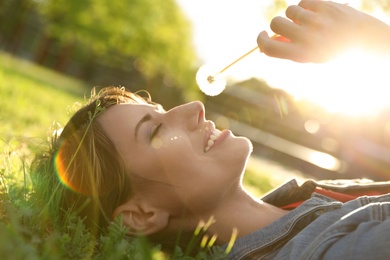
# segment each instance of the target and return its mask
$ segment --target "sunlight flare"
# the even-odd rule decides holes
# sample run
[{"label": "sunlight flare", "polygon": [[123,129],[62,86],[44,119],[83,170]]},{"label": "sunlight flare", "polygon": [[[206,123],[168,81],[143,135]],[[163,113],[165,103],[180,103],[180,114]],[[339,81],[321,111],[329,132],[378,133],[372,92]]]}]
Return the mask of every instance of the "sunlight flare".
[{"label": "sunlight flare", "polygon": [[388,69],[390,66],[390,60],[361,50],[351,50],[339,56],[335,59],[329,62],[321,64],[315,64],[307,63],[303,64],[282,60],[274,60],[268,57],[261,59],[263,64],[269,64],[269,67],[274,66],[276,62],[279,66],[278,73],[273,72],[269,70],[265,71],[268,84],[272,87],[282,89],[288,92],[297,100],[306,100],[322,107],[329,112],[341,114],[356,117],[377,115],[382,109],[390,107],[390,90],[388,76]]}]

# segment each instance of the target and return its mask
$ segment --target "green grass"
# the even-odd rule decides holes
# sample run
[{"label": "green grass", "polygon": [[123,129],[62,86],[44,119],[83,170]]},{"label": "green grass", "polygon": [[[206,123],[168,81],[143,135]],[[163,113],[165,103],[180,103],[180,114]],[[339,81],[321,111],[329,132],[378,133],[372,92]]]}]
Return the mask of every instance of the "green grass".
[{"label": "green grass", "polygon": [[2,101],[0,113],[0,120],[1,126],[0,133],[3,139],[7,140],[17,137],[38,137],[42,138],[46,135],[48,127],[55,121],[64,123],[69,116],[69,110],[76,101],[82,101],[83,96],[88,90],[85,84],[79,81],[66,77],[25,61],[15,59],[8,55],[0,52],[0,96]]},{"label": "green grass", "polygon": [[[129,240],[124,235],[125,229],[120,223],[116,222],[112,224],[107,234],[96,239],[86,231],[81,221],[72,215],[67,216],[67,222],[59,227],[40,218],[40,209],[36,207],[34,199],[32,186],[28,171],[28,166],[32,159],[36,148],[47,140],[51,126],[57,124],[64,125],[70,116],[77,107],[76,103],[84,103],[84,96],[90,97],[90,87],[83,82],[64,76],[49,70],[0,52],[0,95],[1,99],[0,122],[0,258],[5,259],[78,259],[184,259],[182,251],[178,249],[174,256],[168,257],[161,252],[158,247],[149,246],[142,238]],[[274,186],[266,172],[260,172],[254,167],[249,167],[245,180],[245,186],[257,197]],[[221,259],[225,254],[217,248],[209,251],[200,253],[196,259]]]},{"label": "green grass", "polygon": [[29,185],[28,177],[26,171],[26,167],[33,155],[33,151],[35,146],[46,142],[49,128],[56,122],[61,124],[65,123],[69,116],[67,109],[70,110],[73,103],[82,101],[83,93],[87,89],[84,83],[58,74],[44,68],[35,65],[29,62],[14,58],[7,54],[0,52],[0,96],[1,100],[0,119],[0,158],[2,163],[1,174],[1,186],[8,192],[10,186],[17,185]]}]

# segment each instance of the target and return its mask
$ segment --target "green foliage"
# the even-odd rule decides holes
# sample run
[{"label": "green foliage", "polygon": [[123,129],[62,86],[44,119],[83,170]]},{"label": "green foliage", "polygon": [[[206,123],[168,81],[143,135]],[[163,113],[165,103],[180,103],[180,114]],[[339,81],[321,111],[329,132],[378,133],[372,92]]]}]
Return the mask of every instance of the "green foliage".
[{"label": "green foliage", "polygon": [[265,12],[265,16],[266,16],[268,20],[270,20],[274,17],[280,13],[280,12],[285,10],[287,6],[287,1],[285,0],[273,0],[271,4],[268,7]]},{"label": "green foliage", "polygon": [[74,108],[70,107],[77,102],[82,102],[84,93],[87,92],[84,83],[65,77],[46,69],[34,65],[28,62],[17,60],[6,54],[0,52],[0,95],[2,102],[2,107],[0,111],[0,135],[3,140],[7,142],[12,138],[18,137],[20,139],[33,138],[37,138],[41,139],[46,138],[48,127],[55,121],[64,124]]},{"label": "green foliage", "polygon": [[[160,248],[158,246],[154,247],[148,243],[146,239],[142,237],[132,238],[128,238],[126,235],[127,229],[124,227],[120,218],[117,219],[110,225],[106,234],[101,236],[100,239],[97,250],[97,253],[94,258],[99,259],[152,259],[157,257],[160,252]],[[162,257],[162,253],[161,255],[158,257]]]},{"label": "green foliage", "polygon": [[172,81],[176,85],[188,84],[190,75],[192,75],[195,58],[191,43],[191,30],[188,22],[174,0],[161,1],[151,0],[124,0],[120,1],[104,0],[73,1],[63,0],[47,0],[38,2],[38,8],[46,22],[48,35],[69,43],[78,42],[92,49],[98,55],[108,55],[113,52],[125,57],[135,58],[136,67],[146,76],[164,75],[167,81]]},{"label": "green foliage", "polygon": [[248,167],[245,173],[245,179],[243,180],[243,184],[245,187],[253,196],[258,197],[270,190],[275,186],[272,182],[269,176],[267,176],[267,173],[262,173],[260,172],[256,169]]},{"label": "green foliage", "polygon": [[390,0],[379,0],[375,1],[367,0],[363,0],[361,1],[362,9],[371,12],[375,11],[376,8],[378,8],[382,10],[386,13],[390,13]]},{"label": "green foliage", "polygon": [[[361,0],[361,7],[360,5],[361,10],[363,10],[367,12],[373,12],[377,9],[384,11],[385,13],[389,13],[390,11],[390,0],[379,0],[375,1],[369,0]],[[266,14],[265,12],[266,17],[270,20],[281,12],[284,12],[287,7],[289,3],[289,2],[285,0],[273,0],[266,10]]]}]

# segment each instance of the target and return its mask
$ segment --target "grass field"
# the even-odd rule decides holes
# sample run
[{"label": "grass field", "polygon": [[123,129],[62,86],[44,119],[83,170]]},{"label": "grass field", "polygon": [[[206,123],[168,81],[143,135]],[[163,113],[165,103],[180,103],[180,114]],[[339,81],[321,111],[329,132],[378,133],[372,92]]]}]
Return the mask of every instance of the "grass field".
[{"label": "grass field", "polygon": [[84,83],[64,76],[22,60],[15,59],[1,52],[0,57],[0,93],[2,102],[0,114],[1,130],[0,129],[1,136],[7,140],[12,137],[44,137],[48,128],[53,121],[64,123],[70,114],[65,110],[77,101],[82,101],[83,95],[88,89]]},{"label": "grass field", "polygon": [[[60,259],[64,258],[81,259],[151,259],[183,259],[183,253],[178,251],[176,256],[170,257],[163,255],[158,248],[147,247],[146,243],[135,242],[124,239],[124,228],[118,223],[114,223],[108,233],[104,236],[95,240],[83,228],[81,222],[72,216],[68,216],[68,224],[61,227],[50,227],[44,226],[39,218],[39,209],[35,208],[33,198],[34,191],[29,177],[28,166],[35,152],[37,146],[46,142],[52,125],[64,125],[79,103],[84,103],[84,96],[89,97],[91,88],[85,83],[59,74],[26,61],[21,60],[0,52],[0,95],[1,99],[0,120],[0,219],[0,259],[23,259]],[[260,195],[274,186],[275,182],[267,172],[259,172],[256,167],[250,167],[244,180],[245,184],[253,194]],[[217,250],[212,252],[208,251],[199,255],[197,259],[211,259],[223,258],[223,253]]]}]

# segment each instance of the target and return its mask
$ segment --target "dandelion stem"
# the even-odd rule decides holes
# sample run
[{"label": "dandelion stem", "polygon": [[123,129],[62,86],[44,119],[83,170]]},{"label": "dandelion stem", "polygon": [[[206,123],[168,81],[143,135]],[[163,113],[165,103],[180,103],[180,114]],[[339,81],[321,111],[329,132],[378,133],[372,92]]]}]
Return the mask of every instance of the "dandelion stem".
[{"label": "dandelion stem", "polygon": [[224,68],[219,72],[217,74],[223,73],[226,70],[239,61],[250,54],[251,53],[258,49],[258,46],[256,46],[256,47],[252,49],[234,61]]}]

